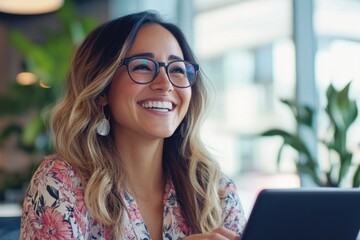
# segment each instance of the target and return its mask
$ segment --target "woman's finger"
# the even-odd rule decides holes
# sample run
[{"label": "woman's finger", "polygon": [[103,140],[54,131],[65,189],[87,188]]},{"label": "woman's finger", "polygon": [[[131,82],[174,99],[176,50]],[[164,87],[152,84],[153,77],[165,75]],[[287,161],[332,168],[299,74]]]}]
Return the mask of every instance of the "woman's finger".
[{"label": "woman's finger", "polygon": [[214,232],[218,233],[230,240],[239,240],[240,238],[236,233],[224,227],[220,227],[216,229],[215,228]]}]

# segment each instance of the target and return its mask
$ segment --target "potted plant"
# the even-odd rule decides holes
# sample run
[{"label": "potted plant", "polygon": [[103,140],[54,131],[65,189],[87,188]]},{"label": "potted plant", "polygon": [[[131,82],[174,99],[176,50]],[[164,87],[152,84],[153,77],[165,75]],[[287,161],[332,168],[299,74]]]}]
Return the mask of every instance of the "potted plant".
[{"label": "potted plant", "polygon": [[41,160],[43,156],[52,152],[52,146],[50,138],[47,132],[47,126],[46,121],[49,111],[58,97],[60,96],[64,82],[67,78],[73,51],[86,35],[89,32],[95,27],[97,23],[93,18],[85,17],[80,18],[72,1],[66,0],[62,8],[54,14],[58,24],[54,30],[45,29],[41,43],[33,41],[21,32],[14,30],[10,32],[8,36],[10,42],[20,54],[28,72],[32,72],[36,77],[36,83],[29,85],[21,85],[14,81],[8,85],[4,95],[0,96],[0,115],[4,116],[3,128],[0,129],[0,147],[3,147],[7,140],[15,135],[17,140],[16,147],[19,151],[24,152],[29,159],[29,163],[28,172],[8,172],[2,169],[0,180],[0,192],[26,185],[36,167],[33,167]]},{"label": "potted plant", "polygon": [[[298,174],[301,176],[310,176],[313,182],[318,186],[331,187],[342,187],[350,176],[351,182],[349,185],[352,187],[360,187],[360,165],[354,162],[353,153],[348,149],[347,142],[347,136],[349,128],[354,122],[358,115],[357,102],[349,98],[349,94],[350,82],[341,90],[336,90],[332,84],[329,85],[326,92],[327,104],[324,110],[329,121],[328,131],[328,135],[318,140],[324,145],[329,153],[329,169],[321,168],[317,156],[313,156],[306,142],[302,139],[298,133],[293,133],[280,129],[271,129],[262,133],[261,136],[279,136],[284,140],[278,152],[277,161],[279,165],[283,151],[285,146],[289,146],[298,152],[303,158],[301,162],[299,158],[294,160]],[[302,126],[308,128],[316,137],[317,134],[314,123],[314,117],[315,113],[313,109],[306,105],[299,105],[294,101],[282,99],[280,101],[290,108],[298,126]]]}]

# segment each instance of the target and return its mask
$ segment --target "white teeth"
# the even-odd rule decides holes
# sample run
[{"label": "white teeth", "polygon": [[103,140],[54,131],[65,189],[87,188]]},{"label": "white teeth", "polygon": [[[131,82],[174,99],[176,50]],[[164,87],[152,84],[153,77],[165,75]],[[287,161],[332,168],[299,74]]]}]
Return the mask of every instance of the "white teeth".
[{"label": "white teeth", "polygon": [[172,110],[172,103],[170,102],[152,101],[146,101],[148,102],[144,102],[141,104],[143,108],[153,109],[165,112],[168,111]]}]

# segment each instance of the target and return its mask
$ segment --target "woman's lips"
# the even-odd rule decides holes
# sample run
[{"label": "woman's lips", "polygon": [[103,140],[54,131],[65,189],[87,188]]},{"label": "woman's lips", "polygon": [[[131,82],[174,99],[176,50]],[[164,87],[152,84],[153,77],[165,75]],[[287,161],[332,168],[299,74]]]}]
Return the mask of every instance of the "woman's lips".
[{"label": "woman's lips", "polygon": [[143,101],[139,104],[144,108],[149,109],[157,111],[166,112],[172,111],[174,109],[174,105],[172,102],[168,101]]}]

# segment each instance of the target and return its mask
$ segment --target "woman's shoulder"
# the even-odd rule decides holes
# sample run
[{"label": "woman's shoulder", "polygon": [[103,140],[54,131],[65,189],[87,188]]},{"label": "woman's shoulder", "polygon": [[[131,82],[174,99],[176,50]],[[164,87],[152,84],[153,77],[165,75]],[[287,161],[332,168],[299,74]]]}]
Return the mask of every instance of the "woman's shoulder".
[{"label": "woman's shoulder", "polygon": [[53,154],[55,155],[50,155],[45,157],[44,160],[39,166],[35,172],[33,176],[33,180],[38,180],[43,179],[41,180],[49,181],[49,179],[51,179],[59,183],[70,183],[68,182],[77,183],[81,184],[80,183],[80,176],[77,174],[75,169],[71,164],[64,160],[62,156],[58,154]]},{"label": "woman's shoulder", "polygon": [[57,154],[55,154],[51,155],[45,156],[43,161],[39,166],[37,170],[37,171],[48,172],[66,171],[75,172],[75,171],[72,165],[66,161],[64,159],[61,155]]},{"label": "woman's shoulder", "polygon": [[39,168],[50,168],[65,167],[71,169],[72,169],[72,166],[67,162],[64,159],[60,154],[51,154],[53,155],[48,155],[44,157],[44,161],[40,164]]},{"label": "woman's shoulder", "polygon": [[226,204],[231,200],[239,201],[238,190],[234,181],[229,177],[225,175],[222,175],[219,180],[218,191],[221,201],[222,199],[223,204]]},{"label": "woman's shoulder", "polygon": [[240,237],[242,233],[245,226],[246,221],[245,216],[236,186],[233,180],[225,175],[221,175],[219,182],[221,205],[223,213],[222,212],[223,222],[223,226],[228,229],[236,233],[237,233]]},{"label": "woman's shoulder", "polygon": [[[36,170],[31,181],[24,198],[22,220],[22,227],[21,229],[22,239],[32,239],[38,237],[42,239],[46,237],[52,236],[57,239],[74,239],[71,237],[78,237],[78,239],[84,239],[88,234],[89,228],[98,230],[98,226],[90,217],[85,204],[84,197],[83,188],[81,184],[80,178],[76,173],[75,168],[62,157],[59,155],[52,155],[46,157]],[[49,229],[53,232],[49,235]]]},{"label": "woman's shoulder", "polygon": [[222,174],[219,179],[219,186],[220,190],[229,190],[236,191],[236,186],[234,182],[231,178],[224,174]]}]

